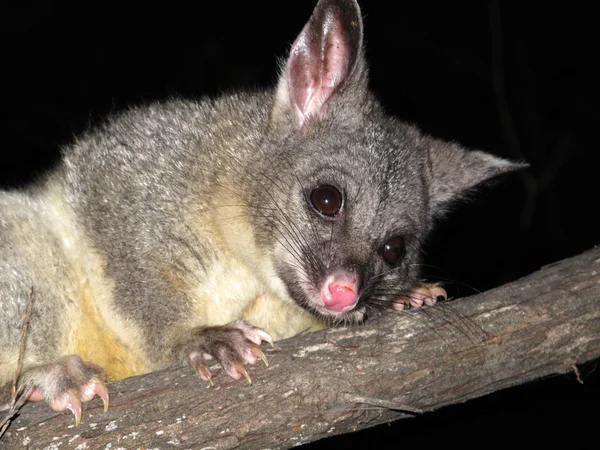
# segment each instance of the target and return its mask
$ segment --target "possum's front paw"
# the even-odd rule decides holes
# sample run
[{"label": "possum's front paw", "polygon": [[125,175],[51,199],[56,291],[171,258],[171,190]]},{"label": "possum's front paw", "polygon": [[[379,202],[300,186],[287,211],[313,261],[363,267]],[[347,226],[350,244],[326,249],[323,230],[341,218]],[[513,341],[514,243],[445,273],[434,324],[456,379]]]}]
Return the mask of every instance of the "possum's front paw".
[{"label": "possum's front paw", "polygon": [[439,301],[443,301],[447,299],[447,292],[438,284],[424,284],[412,290],[408,295],[400,297],[392,303],[392,308],[396,310],[403,310],[407,308],[420,308],[424,304],[428,306],[433,306]]},{"label": "possum's front paw", "polygon": [[31,367],[24,372],[19,381],[19,388],[30,401],[46,400],[54,411],[62,411],[69,410],[74,414],[76,427],[80,423],[82,412],[82,402],[87,402],[91,400],[97,395],[102,399],[105,412],[109,404],[109,395],[104,380],[103,370],[95,364],[84,362],[77,356],[71,355],[61,358],[58,362]]},{"label": "possum's front paw", "polygon": [[180,341],[175,350],[181,359],[187,361],[194,369],[200,378],[213,384],[212,375],[206,363],[212,361],[218,362],[229,375],[235,379],[240,379],[243,375],[251,384],[251,379],[244,367],[244,362],[254,364],[258,358],[268,365],[266,357],[260,348],[262,341],[266,341],[272,344],[272,339],[267,333],[253,326],[242,320],[237,321],[223,326],[201,327],[192,330],[186,339]]}]

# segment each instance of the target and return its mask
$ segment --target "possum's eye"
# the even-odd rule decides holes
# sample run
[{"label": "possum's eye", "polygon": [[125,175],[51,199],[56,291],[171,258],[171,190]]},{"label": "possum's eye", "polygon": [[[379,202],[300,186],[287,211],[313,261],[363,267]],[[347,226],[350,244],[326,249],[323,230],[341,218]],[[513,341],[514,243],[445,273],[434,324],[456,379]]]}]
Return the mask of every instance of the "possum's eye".
[{"label": "possum's eye", "polygon": [[313,189],[310,195],[310,201],[313,208],[318,212],[326,216],[333,217],[338,213],[342,205],[342,195],[338,189],[330,185],[322,185]]},{"label": "possum's eye", "polygon": [[399,263],[405,255],[406,251],[405,242],[403,238],[398,236],[391,239],[384,244],[382,251],[382,255],[386,262],[391,265],[394,265]]}]

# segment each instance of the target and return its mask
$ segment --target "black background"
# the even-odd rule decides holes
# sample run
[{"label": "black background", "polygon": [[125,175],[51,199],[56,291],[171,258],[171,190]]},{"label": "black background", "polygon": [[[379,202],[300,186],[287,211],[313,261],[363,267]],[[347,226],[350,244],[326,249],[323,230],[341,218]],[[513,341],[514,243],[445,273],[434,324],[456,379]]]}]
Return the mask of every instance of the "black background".
[{"label": "black background", "polygon": [[[431,237],[426,249],[429,277],[446,279],[451,296],[464,296],[502,284],[596,245],[600,240],[597,217],[598,179],[596,129],[600,123],[597,60],[598,35],[591,6],[578,8],[574,3],[473,1],[469,2],[382,2],[362,0],[366,31],[366,51],[371,69],[371,86],[391,113],[416,124],[430,134],[531,164],[530,170],[503,178],[501,183],[477,193],[471,201],[456,208]],[[277,77],[277,58],[283,57],[314,7],[314,1],[206,2],[113,5],[106,2],[86,2],[84,6],[35,1],[19,7],[0,6],[1,58],[0,187],[19,187],[53,166],[61,146],[108,114],[126,107],[174,95],[197,98],[239,88],[252,89],[275,85]],[[490,438],[499,443],[554,443],[559,436],[577,445],[594,434],[598,414],[591,411],[600,398],[596,363],[582,367],[583,386],[568,375],[526,385],[410,420],[312,444],[313,448],[377,446],[391,448],[432,443],[486,444]]]}]

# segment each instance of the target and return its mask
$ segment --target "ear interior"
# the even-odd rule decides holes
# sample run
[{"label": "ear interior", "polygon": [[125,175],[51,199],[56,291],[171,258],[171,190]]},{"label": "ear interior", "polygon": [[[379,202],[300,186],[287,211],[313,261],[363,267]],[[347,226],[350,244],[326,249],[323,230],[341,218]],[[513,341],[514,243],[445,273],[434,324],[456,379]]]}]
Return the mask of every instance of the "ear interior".
[{"label": "ear interior", "polygon": [[292,108],[300,128],[310,118],[323,118],[327,111],[327,106],[332,96],[348,82],[355,68],[362,49],[363,28],[360,10],[355,0],[320,0],[312,15],[293,45],[279,84],[277,99],[278,106]]}]

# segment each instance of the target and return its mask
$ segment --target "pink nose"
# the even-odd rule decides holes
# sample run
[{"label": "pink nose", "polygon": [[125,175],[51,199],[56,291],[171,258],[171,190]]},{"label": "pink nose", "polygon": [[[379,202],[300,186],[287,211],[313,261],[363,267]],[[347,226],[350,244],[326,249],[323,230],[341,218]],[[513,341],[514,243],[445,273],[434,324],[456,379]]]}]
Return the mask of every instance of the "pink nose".
[{"label": "pink nose", "polygon": [[322,299],[325,307],[329,310],[337,312],[345,312],[349,311],[355,306],[358,299],[358,289],[356,277],[344,271],[339,271],[328,277],[325,281],[322,287],[321,292]]}]

